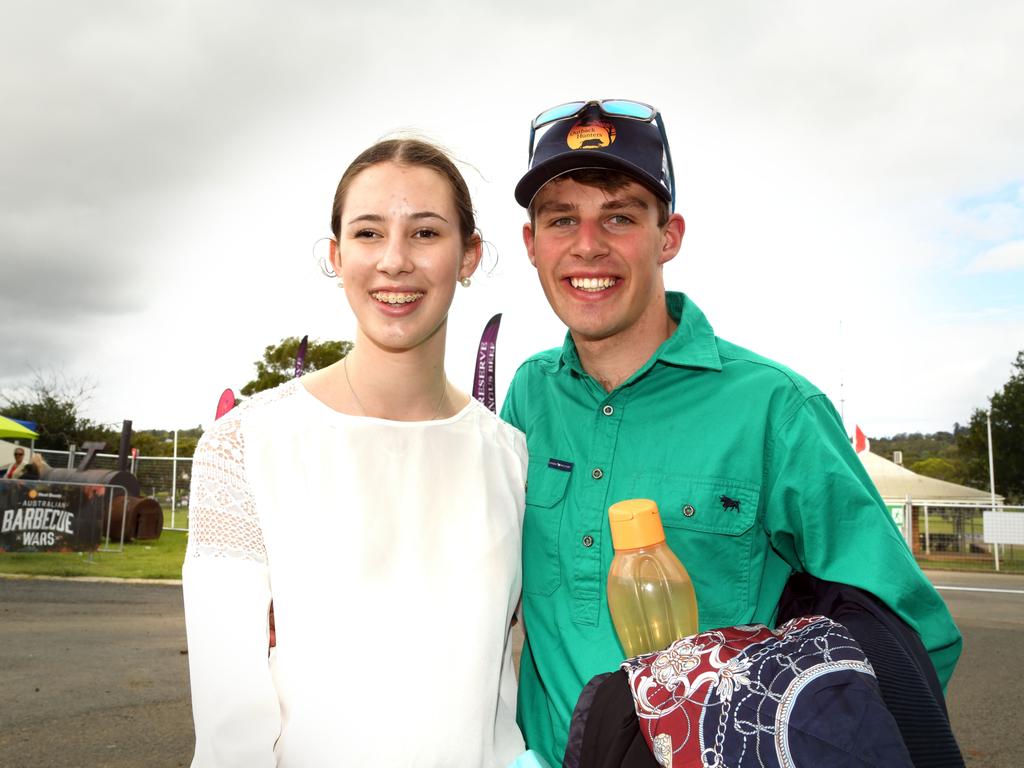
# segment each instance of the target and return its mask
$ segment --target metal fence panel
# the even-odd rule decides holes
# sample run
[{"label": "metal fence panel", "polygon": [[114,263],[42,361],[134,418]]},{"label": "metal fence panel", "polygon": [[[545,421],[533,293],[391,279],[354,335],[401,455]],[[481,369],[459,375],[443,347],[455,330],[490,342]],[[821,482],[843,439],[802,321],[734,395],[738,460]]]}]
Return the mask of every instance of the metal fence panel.
[{"label": "metal fence panel", "polygon": [[[139,481],[142,495],[154,498],[165,510],[165,530],[188,530],[188,508],[193,460],[189,457],[147,457],[141,456],[131,461],[129,468]],[[85,456],[85,451],[76,451],[73,457],[68,451],[36,449],[51,467],[75,467]],[[96,453],[89,467],[97,469],[117,469],[119,457],[115,454]]]},{"label": "metal fence panel", "polygon": [[[904,524],[902,528],[914,555],[926,566],[987,570],[992,568],[1014,572],[1024,572],[1024,546],[1014,538],[1002,538],[998,544],[986,539],[986,515],[993,515],[992,504],[976,502],[928,501],[905,500],[904,504]],[[998,515],[1002,526],[1015,531],[1019,537],[1024,537],[1024,506],[997,505],[994,513]],[[887,500],[891,508],[897,504],[895,500]]]},{"label": "metal fence panel", "polygon": [[[986,539],[985,514],[994,512],[991,504],[974,502],[932,501],[886,498],[886,503],[912,551],[924,566],[1004,570],[1024,573],[1024,545],[1017,540],[1024,537],[1024,506],[997,505],[994,511],[1000,515],[1000,526],[1016,531],[1013,538],[1000,538],[998,544]],[[130,468],[139,481],[143,495],[156,499],[165,510],[164,530],[188,530],[188,508],[193,459],[178,457],[137,457]],[[52,467],[75,466],[85,454],[79,451],[70,457],[68,451],[37,450]],[[117,469],[118,456],[114,454],[95,454],[91,467],[101,469]]]}]

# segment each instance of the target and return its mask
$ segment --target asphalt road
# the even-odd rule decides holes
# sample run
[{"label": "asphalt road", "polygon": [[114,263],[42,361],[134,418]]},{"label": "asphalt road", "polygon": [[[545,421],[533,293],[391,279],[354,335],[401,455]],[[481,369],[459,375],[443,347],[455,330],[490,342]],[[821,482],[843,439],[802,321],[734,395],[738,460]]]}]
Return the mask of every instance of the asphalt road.
[{"label": "asphalt road", "polygon": [[1024,576],[967,573],[929,572],[929,576],[947,603],[964,637],[964,651],[947,691],[947,703],[953,727],[968,766],[972,768],[1011,768],[1024,764],[1024,729],[1020,712],[1024,706],[1024,687],[1021,683],[1020,671],[1024,669]]},{"label": "asphalt road", "polygon": [[[93,766],[108,768],[175,768],[189,765],[193,744],[187,661],[180,586],[0,578],[0,766],[7,768]],[[971,768],[1003,768],[1020,764],[1024,749],[1024,731],[1019,714],[1024,697],[1018,674],[1024,664],[1024,577],[930,572],[965,636],[965,652],[947,694],[955,733]]]},{"label": "asphalt road", "polygon": [[0,764],[6,768],[74,766],[175,768],[189,765],[193,746],[186,645],[180,586],[33,579],[29,580],[0,579]]}]

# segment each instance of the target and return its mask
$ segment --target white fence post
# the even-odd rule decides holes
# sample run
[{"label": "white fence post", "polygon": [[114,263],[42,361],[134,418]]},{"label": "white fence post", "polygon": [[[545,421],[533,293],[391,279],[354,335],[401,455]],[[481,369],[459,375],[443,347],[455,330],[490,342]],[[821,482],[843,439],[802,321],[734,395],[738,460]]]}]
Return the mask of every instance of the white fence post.
[{"label": "white fence post", "polygon": [[913,503],[909,493],[906,497],[904,507],[904,531],[906,541],[911,552],[914,552],[913,543]]},{"label": "white fence post", "polygon": [[924,521],[925,553],[930,556],[930,539],[929,516],[929,509],[928,505],[924,505],[923,509]]},{"label": "white fence post", "polygon": [[[993,447],[992,443],[991,424],[991,407],[986,415],[987,427],[987,432],[988,454],[990,477],[991,508],[994,513],[996,509],[996,503],[994,481]],[[999,556],[999,542],[993,543],[994,561],[995,571],[1000,571]]]},{"label": "white fence post", "polygon": [[171,499],[171,509],[172,513],[171,528],[175,528],[176,493],[177,468],[178,448],[178,432],[177,428],[174,433],[172,468]]}]

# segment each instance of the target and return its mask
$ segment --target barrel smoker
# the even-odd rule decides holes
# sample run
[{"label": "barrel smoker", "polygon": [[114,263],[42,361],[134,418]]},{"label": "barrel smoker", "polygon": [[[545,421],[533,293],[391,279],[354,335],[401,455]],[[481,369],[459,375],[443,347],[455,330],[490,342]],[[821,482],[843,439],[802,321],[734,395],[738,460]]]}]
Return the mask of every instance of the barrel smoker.
[{"label": "barrel smoker", "polygon": [[103,489],[112,496],[104,507],[101,531],[106,535],[108,531],[111,539],[120,539],[123,525],[125,542],[136,540],[154,540],[159,538],[163,529],[163,510],[155,499],[142,496],[138,479],[128,469],[128,456],[132,430],[131,421],[125,421],[122,429],[117,469],[94,469],[88,468],[96,453],[105,447],[105,443],[91,442],[83,444],[86,454],[74,469],[50,468],[42,479],[53,482],[67,482],[99,486],[116,486]]}]

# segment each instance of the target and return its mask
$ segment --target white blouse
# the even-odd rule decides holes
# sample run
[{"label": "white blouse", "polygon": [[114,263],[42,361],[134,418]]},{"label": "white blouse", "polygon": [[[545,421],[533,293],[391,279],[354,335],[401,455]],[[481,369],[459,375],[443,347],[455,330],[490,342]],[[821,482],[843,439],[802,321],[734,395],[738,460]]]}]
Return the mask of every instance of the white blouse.
[{"label": "white blouse", "polygon": [[[525,437],[474,400],[449,420],[401,422],[339,414],[316,399],[296,380],[256,396],[223,417],[202,437],[194,457],[189,539],[183,574],[196,745],[193,766],[467,766],[505,766],[525,748],[515,720],[516,690],[508,629],[521,592],[520,547],[527,457]],[[268,608],[273,598],[277,645],[268,655]]]}]

